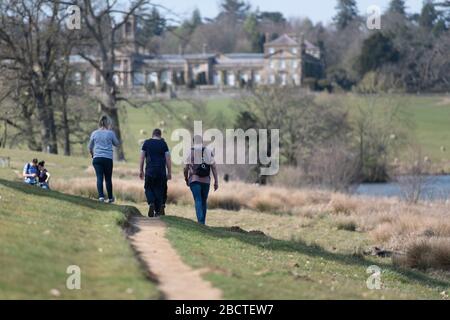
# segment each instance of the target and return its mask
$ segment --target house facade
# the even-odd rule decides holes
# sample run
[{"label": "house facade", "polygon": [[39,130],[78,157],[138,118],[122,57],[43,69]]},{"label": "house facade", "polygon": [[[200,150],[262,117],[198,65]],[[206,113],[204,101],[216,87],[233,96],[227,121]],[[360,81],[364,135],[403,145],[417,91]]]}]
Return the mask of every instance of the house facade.
[{"label": "house facade", "polygon": [[[305,77],[319,78],[323,68],[320,49],[303,38],[285,34],[272,41],[268,42],[264,45],[264,53],[209,53],[205,50],[197,54],[166,54],[156,55],[148,54],[135,43],[135,22],[132,18],[123,29],[122,40],[116,55],[115,75],[117,87],[129,89],[152,88],[158,89],[167,86],[173,87],[184,86],[190,87],[205,86],[221,88],[226,87],[233,87],[240,88],[248,86],[268,85],[287,86],[301,86]],[[102,80],[97,71],[79,56],[72,56],[71,60],[75,70],[75,78],[77,82],[93,86],[102,86]]]}]

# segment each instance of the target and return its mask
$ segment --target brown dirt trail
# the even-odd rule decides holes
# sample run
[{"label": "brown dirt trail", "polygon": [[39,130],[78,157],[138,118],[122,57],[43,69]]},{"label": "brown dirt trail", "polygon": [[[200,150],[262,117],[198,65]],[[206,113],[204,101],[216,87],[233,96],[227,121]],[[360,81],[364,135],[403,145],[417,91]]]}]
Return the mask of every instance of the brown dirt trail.
[{"label": "brown dirt trail", "polygon": [[166,228],[166,224],[158,218],[151,218],[133,216],[129,218],[129,222],[134,231],[129,237],[132,245],[152,276],[157,280],[159,288],[165,299],[174,300],[217,300],[222,299],[222,294],[220,290],[215,288],[208,282],[201,277],[201,270],[194,270],[183,262],[181,258],[165,236]]}]

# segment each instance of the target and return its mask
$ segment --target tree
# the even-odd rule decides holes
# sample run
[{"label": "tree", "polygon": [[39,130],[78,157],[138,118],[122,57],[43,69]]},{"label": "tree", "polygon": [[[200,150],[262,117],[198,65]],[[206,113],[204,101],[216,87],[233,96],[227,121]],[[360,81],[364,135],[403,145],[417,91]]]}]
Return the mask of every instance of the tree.
[{"label": "tree", "polygon": [[[12,96],[16,98],[17,103],[23,112],[23,118],[30,122],[35,113],[40,135],[39,143],[32,148],[51,153],[58,153],[57,130],[55,119],[55,107],[53,101],[53,90],[56,79],[55,75],[57,71],[63,42],[59,30],[64,30],[64,11],[65,7],[56,1],[39,0],[41,1],[0,1],[0,59],[4,68],[9,71],[3,74],[9,82]],[[18,129],[22,128],[26,134],[33,134],[27,126],[35,127],[34,123],[22,125],[18,122],[16,123],[8,119],[10,125],[14,126]],[[33,104],[32,108],[29,104]]]},{"label": "tree", "polygon": [[313,96],[297,92],[288,88],[272,87],[258,87],[247,97],[240,101],[251,114],[242,113],[239,118],[242,126],[248,126],[251,122],[256,121],[256,129],[262,128],[267,129],[280,129],[280,154],[285,164],[296,166],[300,164],[306,171],[313,151],[324,142],[333,137],[342,137],[348,130],[346,112],[337,105],[330,106],[316,103]]},{"label": "tree", "polygon": [[281,12],[273,12],[263,11],[265,12],[261,12],[258,17],[259,17],[260,20],[267,20],[272,22],[276,24],[283,24],[287,22],[286,18],[284,16]]},{"label": "tree", "polygon": [[[120,127],[118,101],[128,101],[124,97],[120,95],[115,79],[117,74],[115,67],[117,61],[116,57],[116,53],[121,43],[119,32],[126,28],[131,18],[140,9],[150,4],[148,0],[137,0],[127,9],[123,9],[117,1],[105,0],[107,1],[93,0],[76,0],[81,10],[81,15],[87,31],[86,35],[88,38],[81,49],[79,53],[100,74],[103,84],[103,92],[106,98],[98,97],[98,102],[102,112],[109,116],[113,123],[113,130],[120,141],[122,136]],[[116,157],[120,160],[125,160],[125,155],[121,144],[117,149]],[[99,60],[92,58],[92,46],[94,46],[100,58]]]},{"label": "tree", "polygon": [[191,25],[193,29],[194,29],[203,24],[203,21],[200,10],[197,8],[193,11],[191,19]]},{"label": "tree", "polygon": [[338,0],[338,3],[336,7],[337,13],[335,17],[334,16],[334,21],[339,31],[344,29],[357,19],[358,15],[358,11],[356,1],[354,0]]},{"label": "tree", "polygon": [[250,40],[253,52],[263,52],[264,42],[264,35],[260,32],[259,31],[259,24],[258,19],[256,14],[252,13],[246,19],[243,27],[247,35]]},{"label": "tree", "polygon": [[136,10],[137,22],[136,39],[139,44],[146,47],[154,36],[162,36],[166,29],[166,20],[161,14],[159,10],[154,6],[148,14],[146,8],[140,8],[141,10]]},{"label": "tree", "polygon": [[432,0],[425,0],[424,3],[419,19],[419,24],[423,29],[428,30],[432,30],[438,17],[438,13]]},{"label": "tree", "polygon": [[246,17],[250,9],[250,4],[240,0],[223,0],[220,5],[220,9],[221,11],[219,15],[219,18],[223,16],[230,18],[234,20],[238,20],[243,21]]},{"label": "tree", "polygon": [[362,76],[368,72],[373,71],[388,63],[394,63],[398,61],[399,57],[399,53],[393,44],[391,39],[380,32],[375,33],[364,41],[360,56],[359,57],[359,71]]},{"label": "tree", "polygon": [[370,95],[372,96],[357,98],[354,108],[356,112],[352,113],[352,117],[351,121],[353,129],[352,134],[358,149],[359,169],[361,181],[368,182],[384,182],[390,179],[389,165],[391,158],[405,143],[407,139],[410,126],[409,118],[400,102],[397,98],[390,96],[379,97]]},{"label": "tree", "polygon": [[406,14],[405,1],[403,0],[391,0],[388,10],[389,13],[394,13],[399,14],[405,16]]}]

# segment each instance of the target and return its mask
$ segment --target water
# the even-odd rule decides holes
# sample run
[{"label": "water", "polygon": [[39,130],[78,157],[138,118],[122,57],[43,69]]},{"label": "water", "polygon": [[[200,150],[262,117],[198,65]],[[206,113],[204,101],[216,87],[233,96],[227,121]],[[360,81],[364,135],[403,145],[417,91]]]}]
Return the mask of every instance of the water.
[{"label": "water", "polygon": [[[439,201],[450,199],[450,176],[446,175],[444,176],[429,176],[427,180],[428,181],[421,195],[421,200],[434,201],[441,200]],[[362,184],[356,189],[355,194],[360,195],[376,197],[397,197],[401,198],[404,197],[404,188],[402,189],[398,184],[394,182],[388,183],[366,183]]]}]

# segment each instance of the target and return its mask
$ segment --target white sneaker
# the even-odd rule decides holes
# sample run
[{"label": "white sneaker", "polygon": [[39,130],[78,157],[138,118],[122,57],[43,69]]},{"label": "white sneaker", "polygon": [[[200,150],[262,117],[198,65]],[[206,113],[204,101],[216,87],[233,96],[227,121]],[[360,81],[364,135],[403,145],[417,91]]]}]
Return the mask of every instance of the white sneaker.
[{"label": "white sneaker", "polygon": [[111,198],[113,199],[109,199],[108,202],[110,204],[116,203],[115,202],[115,198]]},{"label": "white sneaker", "polygon": [[98,202],[104,203],[105,201],[106,200],[102,197],[98,199],[100,201]]}]

